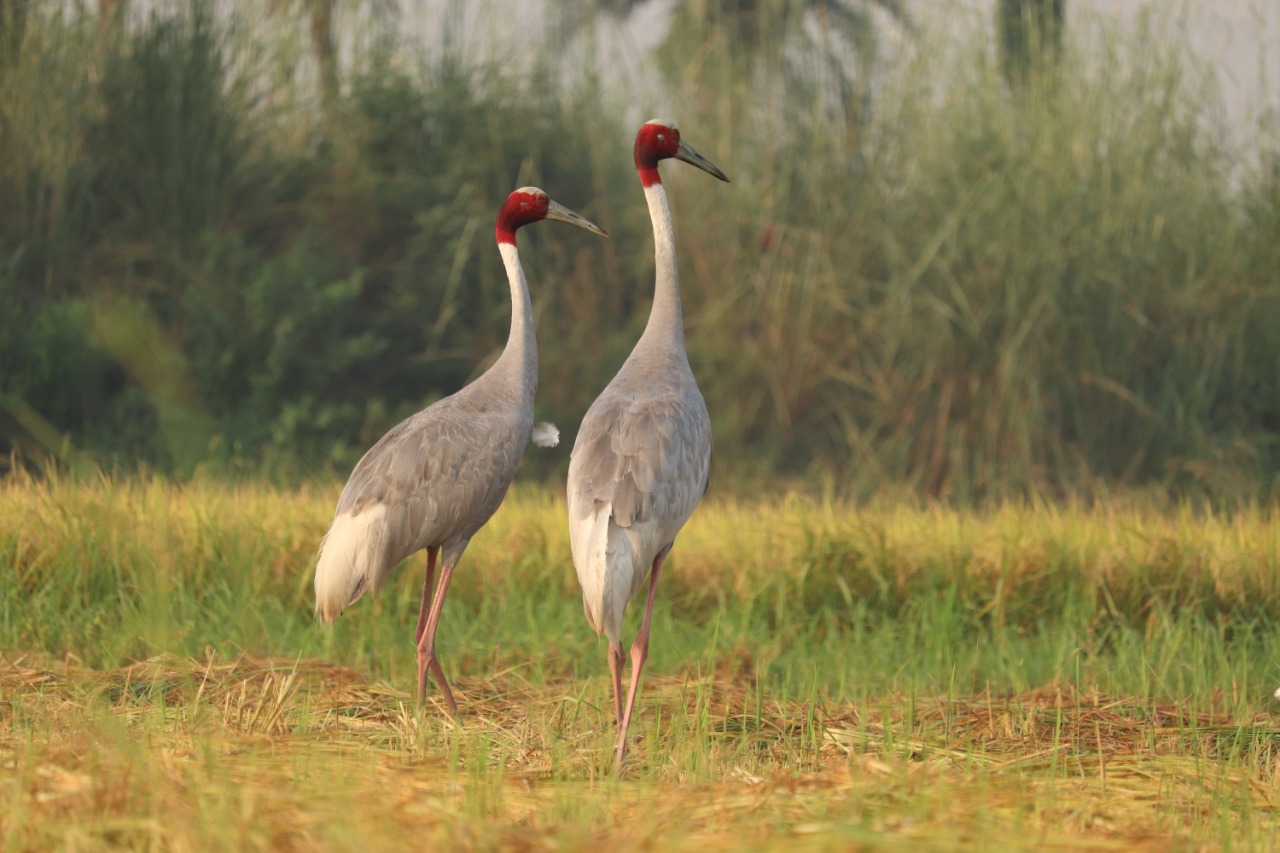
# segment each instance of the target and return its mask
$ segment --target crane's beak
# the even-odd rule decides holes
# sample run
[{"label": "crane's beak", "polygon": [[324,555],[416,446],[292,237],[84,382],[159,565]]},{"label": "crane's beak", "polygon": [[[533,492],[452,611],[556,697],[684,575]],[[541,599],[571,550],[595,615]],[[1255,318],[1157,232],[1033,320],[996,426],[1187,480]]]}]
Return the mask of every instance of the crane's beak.
[{"label": "crane's beak", "polygon": [[609,237],[605,231],[578,214],[554,201],[549,201],[548,210],[545,217],[546,220],[556,220],[576,226],[602,237]]},{"label": "crane's beak", "polygon": [[730,182],[724,172],[709,161],[683,140],[679,144],[675,158],[695,166],[725,182]]}]

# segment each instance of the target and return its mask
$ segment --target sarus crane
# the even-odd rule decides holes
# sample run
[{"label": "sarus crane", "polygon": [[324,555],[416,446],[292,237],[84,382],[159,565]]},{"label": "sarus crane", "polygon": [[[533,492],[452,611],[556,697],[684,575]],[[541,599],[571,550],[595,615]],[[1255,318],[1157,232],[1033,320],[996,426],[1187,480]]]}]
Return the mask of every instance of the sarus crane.
[{"label": "sarus crane", "polygon": [[[333,521],[320,546],[315,575],[316,613],[329,623],[366,592],[377,592],[397,563],[426,548],[426,573],[415,637],[417,652],[417,703],[423,704],[428,669],[434,678],[452,717],[458,708],[436,654],[435,637],[451,576],[471,539],[499,507],[513,479],[525,447],[534,436],[533,411],[538,369],[533,310],[516,243],[516,231],[524,225],[545,220],[566,222],[604,237],[608,234],[584,218],[550,199],[540,188],[526,186],[509,194],[496,219],[495,236],[510,284],[513,314],[507,343],[496,363],[470,384],[398,424],[369,449],[355,467],[340,496]],[[437,558],[443,563],[432,595]]]},{"label": "sarus crane", "polygon": [[[642,126],[635,139],[634,158],[651,216],[655,242],[656,281],[655,294],[646,328],[627,360],[586,413],[576,438],[569,467],[567,495],[572,557],[583,594],[584,611],[592,629],[607,636],[618,735],[614,764],[620,768],[625,757],[629,725],[648,648],[651,617],[660,569],[677,536],[706,491],[712,454],[711,429],[708,411],[689,364],[685,346],[673,225],[657,164],[670,157],[689,163],[726,182],[726,175],[685,142],[671,122],[652,120]],[[624,705],[621,678],[624,659],[621,632],[624,610],[648,577],[649,584],[644,616],[630,653],[632,676]]]}]

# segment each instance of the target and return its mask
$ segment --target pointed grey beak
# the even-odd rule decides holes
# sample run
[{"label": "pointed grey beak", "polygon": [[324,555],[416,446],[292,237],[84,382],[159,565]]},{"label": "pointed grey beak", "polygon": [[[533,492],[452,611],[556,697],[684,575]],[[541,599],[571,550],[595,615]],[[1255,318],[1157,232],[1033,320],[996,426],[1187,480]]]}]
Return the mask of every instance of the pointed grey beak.
[{"label": "pointed grey beak", "polygon": [[695,166],[725,182],[730,182],[729,178],[718,168],[681,139],[675,158]]},{"label": "pointed grey beak", "polygon": [[561,221],[578,227],[602,237],[609,237],[605,231],[578,214],[554,201],[549,201],[548,211],[544,219]]}]

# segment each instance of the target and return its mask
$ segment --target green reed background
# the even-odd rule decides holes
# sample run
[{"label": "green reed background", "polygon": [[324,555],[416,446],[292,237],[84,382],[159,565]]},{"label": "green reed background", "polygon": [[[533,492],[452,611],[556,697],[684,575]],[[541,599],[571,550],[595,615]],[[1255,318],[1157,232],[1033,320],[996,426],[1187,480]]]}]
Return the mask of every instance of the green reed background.
[{"label": "green reed background", "polygon": [[[676,163],[666,168],[679,238],[691,358],[714,417],[718,481],[746,489],[778,480],[819,482],[856,496],[893,490],[959,501],[1032,493],[1097,495],[1119,485],[1227,498],[1273,495],[1280,467],[1280,280],[1280,186],[1262,133],[1227,134],[1211,73],[1188,58],[1183,34],[1151,17],[1085,47],[1068,30],[1059,59],[1011,85],[986,36],[969,42],[911,25],[894,61],[874,16],[832,22],[827,54],[804,42],[805,3],[767,0],[742,9],[712,3],[683,7],[638,92],[609,79],[573,50],[601,37],[589,23],[531,44],[527,58],[472,50],[460,36],[426,50],[397,38],[394,13],[360,15],[338,3],[336,60],[317,74],[300,3],[265,19],[236,4],[172,3],[123,23],[34,4],[5,4],[0,72],[0,316],[0,440],[18,464],[235,473],[295,481],[326,471],[338,476],[395,420],[458,388],[502,347],[509,317],[507,290],[489,229],[498,204],[511,188],[533,182],[611,231],[609,243],[546,227],[521,235],[537,311],[542,370],[538,412],[571,435],[585,407],[624,358],[645,320],[652,284],[651,235],[629,153],[635,123],[665,113],[734,183],[717,187]],[[628,3],[551,3],[580,20],[628,9]],[[532,475],[559,478],[567,453],[531,458]]]}]

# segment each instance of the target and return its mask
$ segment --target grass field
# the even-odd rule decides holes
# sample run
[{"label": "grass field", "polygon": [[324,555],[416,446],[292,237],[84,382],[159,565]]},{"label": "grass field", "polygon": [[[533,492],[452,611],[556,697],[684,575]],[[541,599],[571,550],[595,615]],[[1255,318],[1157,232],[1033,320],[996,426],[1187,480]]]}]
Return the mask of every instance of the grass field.
[{"label": "grass field", "polygon": [[614,777],[605,648],[583,621],[558,496],[533,488],[518,490],[468,550],[447,604],[439,642],[445,668],[458,687],[462,719],[450,722],[434,702],[414,710],[412,631],[422,567],[414,560],[378,598],[359,603],[330,631],[311,621],[310,570],[337,491],[133,480],[38,484],[11,477],[0,490],[0,847],[5,850],[438,848],[603,849],[930,848],[1276,849],[1280,735],[1272,691],[1280,681],[1280,509],[1253,507],[1224,512],[1117,499],[1090,507],[1029,505],[967,511],[908,505],[856,506],[795,496],[749,502],[713,495],[683,533],[658,598],[651,654],[628,768]]}]

